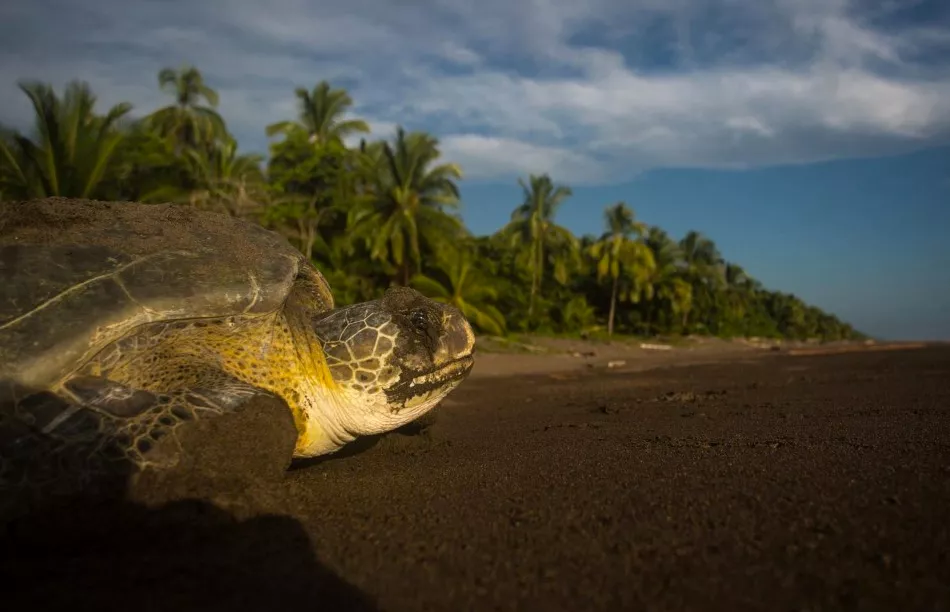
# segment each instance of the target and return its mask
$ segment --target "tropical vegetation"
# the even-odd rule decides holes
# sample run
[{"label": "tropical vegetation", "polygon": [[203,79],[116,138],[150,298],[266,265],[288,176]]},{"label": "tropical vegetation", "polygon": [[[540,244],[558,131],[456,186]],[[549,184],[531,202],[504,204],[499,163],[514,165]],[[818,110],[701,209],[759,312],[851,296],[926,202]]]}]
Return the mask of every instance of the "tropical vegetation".
[{"label": "tropical vegetation", "polygon": [[835,340],[861,337],[850,325],[790,294],[765,289],[736,262],[726,262],[711,239],[695,230],[678,239],[638,219],[627,202],[611,203],[604,211],[602,236],[578,236],[557,221],[557,212],[572,196],[571,188],[545,173],[520,178],[523,200],[512,203],[511,221],[493,235],[473,236],[460,216],[462,167],[442,160],[439,140],[431,134],[399,128],[388,138],[372,139],[368,123],[351,115],[353,101],[347,92],[325,81],[287,93],[296,97],[297,116],[261,128],[272,139],[268,156],[242,153],[218,110],[218,96],[194,66],[161,69],[156,86],[171,95],[173,102],[143,117],[133,118],[131,104],[118,104],[100,113],[89,85],[75,80],[59,96],[49,85],[29,81],[19,84],[35,110],[35,125],[26,133],[0,126],[0,199],[17,200],[51,196],[178,203],[247,218],[283,234],[327,275],[339,304],[374,298],[392,284],[410,285],[433,298],[459,307],[481,333],[496,335],[513,333],[670,335],[681,334]]}]

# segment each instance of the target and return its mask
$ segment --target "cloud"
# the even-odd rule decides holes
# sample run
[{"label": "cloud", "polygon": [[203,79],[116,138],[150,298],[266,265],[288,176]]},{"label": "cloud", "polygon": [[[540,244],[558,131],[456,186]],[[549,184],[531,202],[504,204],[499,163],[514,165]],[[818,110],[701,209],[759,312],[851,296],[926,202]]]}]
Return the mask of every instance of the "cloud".
[{"label": "cloud", "polygon": [[584,3],[567,0],[484,0],[478,4],[454,0],[311,2],[296,0],[209,2],[92,0],[79,4],[58,0],[10,0],[0,11],[0,121],[25,126],[32,111],[14,83],[25,76],[61,85],[73,78],[88,80],[104,106],[128,99],[142,114],[170,101],[157,89],[156,74],[161,67],[195,63],[221,95],[221,111],[245,148],[266,151],[265,124],[295,115],[294,88],[326,79],[351,91],[359,115],[369,120],[377,136],[390,136],[397,124],[438,134],[446,155],[463,164],[469,178],[508,180],[513,174],[547,171],[563,182],[622,181],[645,169],[674,166],[739,168],[901,152],[950,142],[950,11],[939,2],[861,3],[842,0],[594,0]]},{"label": "cloud", "polygon": [[441,149],[444,157],[449,161],[460,164],[464,170],[466,178],[475,179],[498,178],[514,178],[531,174],[548,173],[562,182],[577,183],[595,182],[607,178],[603,173],[603,165],[587,155],[565,148],[540,146],[513,139],[467,134],[447,136],[441,140]]}]

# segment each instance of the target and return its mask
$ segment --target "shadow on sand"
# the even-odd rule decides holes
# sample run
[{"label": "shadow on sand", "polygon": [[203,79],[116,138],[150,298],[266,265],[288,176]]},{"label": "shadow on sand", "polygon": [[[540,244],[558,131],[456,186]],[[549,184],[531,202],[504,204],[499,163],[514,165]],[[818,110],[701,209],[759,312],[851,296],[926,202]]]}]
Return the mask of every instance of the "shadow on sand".
[{"label": "shadow on sand", "polygon": [[0,571],[4,584],[1,596],[6,610],[137,610],[229,610],[270,611],[294,608],[306,610],[376,610],[371,599],[321,565],[315,556],[308,534],[294,518],[269,514],[243,521],[207,502],[187,500],[170,503],[156,510],[128,502],[119,506],[69,505],[8,524],[0,536]]},{"label": "shadow on sand", "polygon": [[[54,474],[47,487],[0,489],[0,606],[5,610],[116,610],[129,611],[228,610],[373,610],[376,606],[365,596],[319,563],[309,536],[298,521],[280,513],[279,484],[294,447],[296,431],[285,403],[261,398],[251,402],[244,409],[212,419],[195,420],[178,435],[182,459],[178,467],[165,471],[147,471],[132,485],[125,463],[111,462],[93,478],[79,468],[90,453],[80,443],[60,450],[55,440],[25,435],[26,423],[13,417],[17,394],[3,396],[4,385],[0,383],[0,456],[5,475],[15,483]],[[239,515],[223,508],[242,508]],[[171,443],[167,436],[155,448]]]}]

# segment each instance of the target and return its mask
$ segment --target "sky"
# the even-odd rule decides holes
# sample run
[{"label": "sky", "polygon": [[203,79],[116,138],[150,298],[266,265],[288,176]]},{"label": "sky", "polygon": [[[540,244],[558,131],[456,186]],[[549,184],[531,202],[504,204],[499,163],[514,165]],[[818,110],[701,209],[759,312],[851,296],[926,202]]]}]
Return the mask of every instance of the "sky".
[{"label": "sky", "polygon": [[8,0],[0,5],[0,122],[28,130],[32,110],[16,83],[25,78],[61,87],[73,78],[87,81],[99,97],[100,110],[125,100],[141,115],[170,102],[156,84],[159,69],[194,63],[220,95],[220,111],[245,151],[267,152],[266,124],[295,117],[294,88],[326,80],[351,92],[355,114],[368,120],[376,137],[390,137],[398,124],[437,135],[445,158],[463,166],[462,215],[475,233],[488,233],[504,225],[522,197],[516,178],[545,172],[575,191],[556,219],[578,234],[603,232],[603,208],[625,200],[644,222],[661,226],[677,237],[694,228],[714,240],[725,257],[740,264],[769,288],[792,293],[883,339],[950,339],[950,2],[933,0],[413,0],[189,0]]}]

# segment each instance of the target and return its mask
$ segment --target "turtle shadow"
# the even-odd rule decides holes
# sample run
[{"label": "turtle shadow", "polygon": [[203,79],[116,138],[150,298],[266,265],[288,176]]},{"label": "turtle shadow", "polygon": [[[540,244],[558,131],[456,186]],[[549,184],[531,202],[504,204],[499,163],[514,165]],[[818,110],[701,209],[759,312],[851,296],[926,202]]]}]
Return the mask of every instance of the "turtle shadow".
[{"label": "turtle shadow", "polygon": [[132,502],[106,506],[93,503],[72,504],[34,514],[6,526],[0,537],[0,572],[7,586],[0,591],[4,605],[13,604],[9,609],[57,610],[230,610],[268,611],[293,608],[312,610],[377,610],[373,600],[319,562],[307,533],[298,521],[288,516],[262,515],[244,521],[208,502],[183,499],[154,509]]}]

